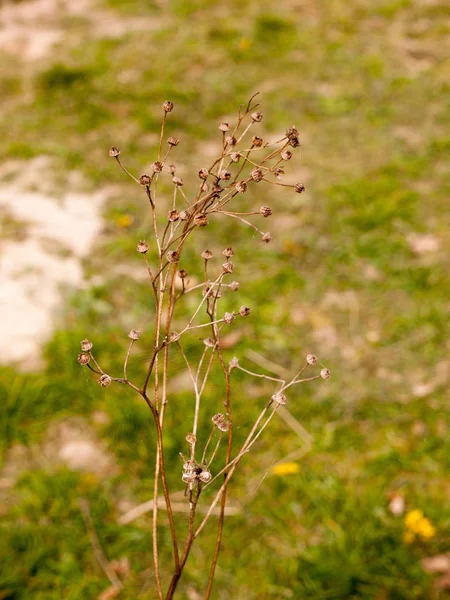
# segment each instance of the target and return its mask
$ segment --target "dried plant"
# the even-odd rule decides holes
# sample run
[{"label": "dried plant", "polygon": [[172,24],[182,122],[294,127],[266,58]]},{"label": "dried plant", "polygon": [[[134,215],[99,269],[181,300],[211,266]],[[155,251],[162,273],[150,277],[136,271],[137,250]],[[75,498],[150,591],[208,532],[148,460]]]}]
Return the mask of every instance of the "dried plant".
[{"label": "dried plant", "polygon": [[[322,368],[319,373],[306,377],[304,373],[308,367],[316,365],[316,356],[308,355],[299,371],[288,381],[244,368],[236,357],[226,362],[221,344],[223,329],[249,316],[251,310],[246,306],[237,307],[233,312],[219,312],[222,293],[238,291],[239,283],[229,280],[234,271],[233,257],[234,251],[230,246],[223,251],[223,263],[217,273],[211,274],[212,252],[206,249],[201,254],[203,265],[203,282],[191,285],[183,261],[183,253],[188,239],[195,230],[207,226],[210,219],[220,214],[233,219],[253,229],[265,244],[272,240],[271,233],[262,230],[248,219],[254,216],[268,219],[273,211],[267,205],[246,213],[233,210],[233,200],[246,192],[249,186],[265,184],[290,188],[298,194],[305,190],[302,183],[283,183],[284,164],[293,157],[293,150],[300,146],[298,129],[291,127],[275,142],[265,142],[257,135],[251,136],[250,131],[264,119],[253,96],[246,106],[241,106],[235,124],[221,123],[219,127],[222,137],[220,154],[209,168],[201,168],[198,173],[199,183],[195,196],[191,199],[185,192],[182,178],[177,175],[175,165],[166,163],[179,141],[171,136],[163,144],[167,118],[174,108],[170,101],[164,102],[158,154],[150,173],[136,177],[122,164],[119,148],[112,147],[109,153],[123,170],[146,193],[151,211],[155,262],[146,258],[150,248],[147,241],[139,241],[136,248],[143,258],[149,277],[155,308],[154,337],[152,351],[143,381],[135,383],[128,378],[127,367],[133,346],[140,340],[140,330],[129,331],[129,343],[123,366],[123,376],[113,376],[104,372],[92,351],[93,345],[89,340],[82,340],[78,362],[99,375],[98,382],[103,388],[117,383],[128,386],[143,398],[153,415],[156,432],[156,454],[153,496],[153,553],[154,573],[158,597],[169,599],[173,597],[194,542],[210,520],[211,514],[219,512],[217,536],[204,598],[210,598],[213,580],[222,538],[228,484],[243,456],[247,454],[266,428],[279,408],[287,403],[286,392],[296,384],[330,376],[328,369]],[[184,544],[180,546],[180,533],[175,523],[171,496],[168,487],[163,438],[166,412],[178,410],[168,394],[168,373],[169,355],[172,351],[180,353],[188,371],[193,390],[194,418],[186,437],[189,449],[187,457],[180,453],[183,462],[180,477],[185,486],[186,505],[188,512],[188,532]],[[233,445],[233,406],[231,390],[232,370],[240,370],[248,375],[272,382],[275,388],[272,396],[266,401],[243,443],[236,450]],[[198,435],[203,396],[214,361],[218,361],[223,377],[225,414],[208,415],[212,426],[204,446],[199,448]],[[164,596],[160,572],[158,548],[158,496],[161,485],[170,528],[174,564],[172,577]],[[187,333],[199,329],[209,330],[209,337],[203,340],[203,350],[198,363],[188,359],[182,345]],[[187,294],[198,295],[198,305],[182,329],[174,332],[173,327],[178,305]],[[160,214],[161,203],[158,198],[158,181],[168,173],[172,176],[173,200],[168,216]],[[196,520],[197,509],[203,491],[210,486],[216,486],[212,501],[203,511],[203,518]],[[224,464],[217,464],[218,450],[223,441],[226,445]],[[186,419],[180,418],[183,428]]]}]

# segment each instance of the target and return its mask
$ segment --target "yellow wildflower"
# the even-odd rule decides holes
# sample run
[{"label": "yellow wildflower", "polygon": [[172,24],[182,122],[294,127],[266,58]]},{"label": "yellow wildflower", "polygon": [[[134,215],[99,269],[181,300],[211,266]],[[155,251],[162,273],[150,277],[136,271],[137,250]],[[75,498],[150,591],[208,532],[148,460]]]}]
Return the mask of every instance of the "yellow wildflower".
[{"label": "yellow wildflower", "polygon": [[300,471],[300,467],[297,463],[293,462],[287,462],[285,463],[279,463],[271,468],[272,474],[276,475],[281,476],[298,473]]},{"label": "yellow wildflower", "polygon": [[128,214],[124,214],[117,217],[116,220],[117,225],[122,228],[126,228],[130,226],[133,222],[133,218]]},{"label": "yellow wildflower", "polygon": [[434,537],[437,531],[428,518],[424,517],[422,510],[415,509],[407,514],[405,518],[405,524],[408,531],[404,535],[404,540],[408,543],[414,541],[416,535],[426,539]]},{"label": "yellow wildflower", "polygon": [[405,517],[405,524],[407,528],[414,530],[416,526],[424,517],[423,516],[423,512],[420,510],[416,509],[407,513]]}]

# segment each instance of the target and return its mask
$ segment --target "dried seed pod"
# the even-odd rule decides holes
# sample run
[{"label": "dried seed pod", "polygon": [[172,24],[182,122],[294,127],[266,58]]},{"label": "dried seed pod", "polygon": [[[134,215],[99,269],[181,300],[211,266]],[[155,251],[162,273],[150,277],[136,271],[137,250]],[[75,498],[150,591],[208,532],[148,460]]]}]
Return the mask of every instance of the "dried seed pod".
[{"label": "dried seed pod", "polygon": [[281,405],[285,405],[287,401],[287,398],[285,394],[281,393],[275,393],[271,398],[273,401]]},{"label": "dried seed pod", "polygon": [[110,376],[106,374],[102,374],[100,378],[97,381],[98,384],[102,387],[108,387],[111,385],[112,381],[111,377]]},{"label": "dried seed pod", "polygon": [[77,360],[80,365],[85,365],[89,363],[91,358],[90,354],[87,352],[82,352],[78,354]]},{"label": "dried seed pod", "polygon": [[273,239],[273,237],[271,233],[269,232],[265,232],[267,233],[263,233],[261,240],[265,243],[268,243],[272,241]]},{"label": "dried seed pod", "polygon": [[261,147],[263,144],[263,139],[260,137],[255,135],[252,139],[252,146],[255,147]]},{"label": "dried seed pod", "polygon": [[144,174],[140,176],[139,181],[140,184],[145,187],[151,184],[151,177],[145,174]]},{"label": "dried seed pod", "polygon": [[317,358],[316,356],[312,354],[308,354],[306,357],[306,360],[309,365],[315,365],[317,362]]},{"label": "dried seed pod", "polygon": [[241,306],[239,310],[239,312],[240,316],[244,317],[249,315],[251,310],[249,307],[245,306]]},{"label": "dried seed pod", "polygon": [[162,107],[165,112],[168,113],[172,111],[174,107],[174,104],[170,101],[166,100],[163,104]]},{"label": "dried seed pod", "polygon": [[251,172],[250,174],[253,181],[258,182],[260,182],[263,178],[263,174],[262,170],[258,168],[254,168]]},{"label": "dried seed pod", "polygon": [[121,152],[120,153],[120,149],[114,146],[110,148],[109,152],[109,156],[111,157],[115,157],[119,156]]},{"label": "dried seed pod", "polygon": [[170,136],[167,141],[170,146],[177,146],[179,144],[179,140],[176,138],[172,136]]},{"label": "dried seed pod", "polygon": [[261,112],[257,111],[257,112],[252,113],[251,117],[254,122],[261,122],[263,118],[263,114]]},{"label": "dried seed pod", "polygon": [[222,254],[228,258],[232,257],[234,255],[234,251],[231,247],[227,247],[229,248],[224,249],[222,253]]},{"label": "dried seed pod", "polygon": [[293,136],[299,137],[299,132],[297,128],[294,126],[293,126],[289,128],[288,127],[285,134],[288,139],[289,139]]},{"label": "dried seed pod", "polygon": [[229,427],[229,423],[226,419],[224,414],[220,413],[218,413],[212,417],[212,421],[215,426],[221,431],[224,432],[228,431]]},{"label": "dried seed pod", "polygon": [[208,169],[204,168],[201,168],[198,173],[199,178],[203,180],[206,180],[208,176],[209,172]]},{"label": "dried seed pod", "polygon": [[300,146],[300,142],[298,137],[294,136],[292,136],[289,138],[289,142],[291,146],[291,147],[295,148]]},{"label": "dried seed pod", "polygon": [[201,213],[197,215],[196,215],[193,220],[193,223],[198,226],[203,227],[209,224],[208,223],[208,222],[206,214],[202,213]]},{"label": "dried seed pod", "polygon": [[170,173],[170,174],[174,175],[176,171],[176,165],[172,164],[170,164],[168,168],[168,169]]},{"label": "dried seed pod", "polygon": [[236,316],[232,313],[226,312],[225,313],[223,318],[225,323],[230,324],[234,321],[235,317]]},{"label": "dried seed pod", "polygon": [[240,193],[245,193],[247,188],[247,184],[246,181],[241,181],[236,183],[236,191]]},{"label": "dried seed pod", "polygon": [[220,124],[219,127],[218,127],[220,131],[225,132],[229,131],[230,128],[228,123],[226,122],[224,122]]},{"label": "dried seed pod", "polygon": [[93,343],[88,340],[89,339],[85,339],[81,341],[81,350],[84,352],[89,352],[93,347]]},{"label": "dried seed pod", "polygon": [[197,440],[196,436],[192,433],[188,433],[186,436],[186,440],[190,445],[195,444]]},{"label": "dried seed pod", "polygon": [[216,345],[216,343],[213,338],[209,337],[203,340],[204,345],[207,347],[214,348]]},{"label": "dried seed pod", "polygon": [[224,273],[228,273],[229,274],[233,272],[234,268],[234,266],[232,262],[228,261],[222,265],[223,271]]},{"label": "dried seed pod", "polygon": [[235,146],[237,142],[237,138],[234,136],[227,136],[225,140],[226,144],[230,146]]},{"label": "dried seed pod", "polygon": [[321,378],[325,380],[329,379],[331,376],[331,372],[327,368],[323,368],[320,373]]},{"label": "dried seed pod", "polygon": [[233,291],[237,291],[239,288],[239,282],[235,281],[234,281],[229,284],[229,288]]},{"label": "dried seed pod", "polygon": [[276,178],[279,180],[281,179],[282,175],[284,175],[285,172],[284,169],[280,168],[276,168],[273,172]]},{"label": "dried seed pod", "polygon": [[175,222],[179,220],[180,216],[179,212],[176,210],[170,210],[168,214],[168,221],[171,222]]},{"label": "dried seed pod", "polygon": [[166,256],[169,263],[178,263],[180,258],[180,256],[178,252],[176,251],[170,251],[168,252],[167,252]]},{"label": "dried seed pod", "polygon": [[180,220],[184,221],[188,219],[189,217],[189,212],[187,211],[180,211],[179,216],[180,216]]},{"label": "dried seed pod", "polygon": [[154,173],[160,173],[162,170],[163,166],[161,162],[157,161],[153,163],[152,163],[151,167]]},{"label": "dried seed pod", "polygon": [[239,161],[241,156],[240,153],[234,152],[230,154],[230,160],[234,163],[240,162]]},{"label": "dried seed pod", "polygon": [[181,279],[185,279],[187,276],[187,271],[184,269],[180,269],[182,270],[179,270],[178,274]]},{"label": "dried seed pod", "polygon": [[297,193],[301,193],[305,191],[305,187],[304,184],[300,183],[296,183],[294,187],[294,188]]},{"label": "dried seed pod", "polygon": [[183,179],[181,177],[175,176],[172,178],[172,182],[177,186],[182,186],[183,184]]},{"label": "dried seed pod", "polygon": [[262,206],[259,211],[262,216],[264,217],[268,217],[272,215],[272,210],[270,207],[266,206]]},{"label": "dried seed pod", "polygon": [[140,330],[131,330],[128,335],[128,337],[132,340],[139,340],[140,338],[141,333]]},{"label": "dried seed pod", "polygon": [[286,161],[291,159],[293,155],[291,151],[287,149],[281,153],[281,158]]},{"label": "dried seed pod", "polygon": [[228,181],[231,177],[231,173],[227,170],[225,169],[220,172],[219,177],[221,180]]},{"label": "dried seed pod", "polygon": [[207,260],[211,259],[213,255],[211,251],[207,250],[206,250],[202,252],[201,257],[206,260]]},{"label": "dried seed pod", "polygon": [[210,471],[206,470],[202,470],[198,475],[198,479],[203,483],[208,483],[212,478]]},{"label": "dried seed pod", "polygon": [[140,240],[142,241],[139,241],[136,247],[136,250],[140,253],[144,254],[149,250],[149,246],[145,240]]},{"label": "dried seed pod", "polygon": [[236,357],[234,357],[230,360],[229,365],[229,369],[237,368],[239,364],[238,358]]}]

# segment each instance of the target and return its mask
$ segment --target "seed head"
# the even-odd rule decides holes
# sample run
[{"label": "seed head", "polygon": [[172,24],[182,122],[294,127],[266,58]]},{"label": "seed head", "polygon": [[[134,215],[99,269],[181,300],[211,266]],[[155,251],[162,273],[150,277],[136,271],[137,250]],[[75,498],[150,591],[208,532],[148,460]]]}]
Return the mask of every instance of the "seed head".
[{"label": "seed head", "polygon": [[208,222],[206,214],[202,213],[201,213],[197,215],[196,215],[193,220],[193,223],[198,226],[203,227],[209,224],[208,223]]},{"label": "seed head", "polygon": [[151,184],[151,177],[145,174],[144,174],[140,176],[139,181],[140,184],[145,187]]},{"label": "seed head", "polygon": [[266,206],[262,206],[259,211],[262,216],[267,218],[268,217],[272,215],[272,210],[270,207]]},{"label": "seed head", "polygon": [[227,136],[225,140],[226,144],[230,146],[235,146],[237,142],[237,138],[234,136]]},{"label": "seed head", "polygon": [[239,312],[240,316],[244,317],[249,315],[251,310],[249,307],[243,305],[243,306],[240,307]]},{"label": "seed head", "polygon": [[228,181],[231,177],[231,173],[227,170],[225,169],[220,172],[219,177],[221,180]]},{"label": "seed head", "polygon": [[172,178],[172,182],[177,186],[182,186],[183,184],[183,179],[181,177],[175,176]]},{"label": "seed head", "polygon": [[121,152],[120,153],[120,149],[114,146],[110,148],[109,152],[109,156],[111,157],[115,157],[119,156]]},{"label": "seed head", "polygon": [[140,330],[131,330],[128,335],[128,337],[132,340],[139,340],[140,338],[141,333]]},{"label": "seed head", "polygon": [[151,165],[151,166],[154,173],[160,173],[162,170],[163,166],[161,162],[157,161]]},{"label": "seed head", "polygon": [[222,265],[223,271],[224,273],[228,273],[229,274],[233,272],[234,268],[233,262],[229,261],[227,262],[226,262]]},{"label": "seed head", "polygon": [[289,142],[291,146],[291,147],[295,148],[299,146],[300,146],[300,142],[298,137],[296,136],[292,136],[289,138]]},{"label": "seed head", "polygon": [[201,168],[198,173],[200,179],[205,180],[207,179],[209,173],[207,168]]},{"label": "seed head", "polygon": [[209,470],[202,470],[198,475],[198,479],[203,483],[207,483],[212,480],[212,476]]},{"label": "seed head", "polygon": [[190,445],[194,444],[197,440],[196,436],[192,433],[188,433],[186,436],[186,440]]},{"label": "seed head", "polygon": [[229,427],[229,423],[226,419],[224,414],[220,413],[218,413],[212,417],[212,421],[215,426],[221,431],[224,432],[228,431]]},{"label": "seed head", "polygon": [[285,172],[284,169],[280,168],[277,168],[273,171],[275,176],[278,180],[280,180],[282,175],[284,175]]},{"label": "seed head", "polygon": [[188,274],[186,270],[184,269],[180,269],[182,270],[179,270],[178,274],[181,279],[185,279],[186,278]]},{"label": "seed head", "polygon": [[216,345],[216,343],[214,339],[210,337],[203,339],[203,342],[206,347],[214,348]]},{"label": "seed head", "polygon": [[171,222],[175,222],[179,220],[180,216],[179,212],[176,210],[170,210],[168,214],[168,221]]},{"label": "seed head", "polygon": [[149,247],[149,246],[145,240],[140,240],[142,241],[139,241],[136,247],[136,250],[140,253],[144,254],[148,251]]},{"label": "seed head", "polygon": [[85,365],[89,363],[90,361],[91,356],[90,355],[88,352],[82,352],[78,354],[77,360],[80,365]]},{"label": "seed head", "polygon": [[230,154],[230,160],[234,163],[235,163],[239,162],[240,158],[241,155],[239,153],[235,152],[234,152]]},{"label": "seed head", "polygon": [[297,128],[295,126],[291,126],[293,127],[287,128],[286,132],[286,136],[289,140],[292,136],[299,136],[299,132]]},{"label": "seed head", "polygon": [[317,362],[317,358],[316,356],[312,354],[308,354],[306,357],[306,360],[309,365],[315,365]]},{"label": "seed head", "polygon": [[258,182],[260,182],[263,178],[263,173],[261,169],[255,168],[251,171],[251,173],[250,174],[253,181]]},{"label": "seed head", "polygon": [[234,251],[231,247],[227,247],[229,248],[224,249],[222,253],[222,254],[228,258],[232,257],[234,255]]},{"label": "seed head", "polygon": [[230,360],[229,365],[229,369],[237,368],[239,364],[238,358],[236,357],[234,357]]},{"label": "seed head", "polygon": [[179,214],[180,220],[184,221],[188,219],[189,215],[189,212],[187,211],[181,211]]},{"label": "seed head", "polygon": [[281,393],[276,393],[278,394],[274,394],[271,398],[273,401],[281,405],[285,405],[287,401],[287,398],[285,394]]},{"label": "seed head", "polygon": [[179,253],[176,251],[171,251],[167,252],[166,256],[169,263],[178,263],[180,258]]},{"label": "seed head", "polygon": [[325,380],[329,379],[331,377],[331,373],[327,368],[323,368],[320,373],[321,378]]},{"label": "seed head", "polygon": [[235,317],[233,313],[226,312],[223,317],[224,321],[226,324],[230,324],[234,321]]},{"label": "seed head", "polygon": [[245,193],[245,192],[247,188],[247,184],[245,181],[241,181],[236,183],[236,191],[240,193]]},{"label": "seed head", "polygon": [[213,255],[211,251],[207,250],[206,250],[202,252],[201,257],[206,260],[207,260],[211,259]]},{"label": "seed head", "polygon": [[81,342],[81,350],[84,352],[88,352],[93,348],[93,344],[89,340],[85,339]]},{"label": "seed head", "polygon": [[102,387],[108,387],[111,385],[112,381],[111,377],[109,375],[105,374],[103,374],[97,381],[98,384]]},{"label": "seed head", "polygon": [[260,111],[252,113],[251,117],[254,122],[261,122],[263,117],[263,115]]},{"label": "seed head", "polygon": [[263,144],[263,139],[260,137],[255,135],[252,139],[252,146],[255,147],[261,147]]},{"label": "seed head", "polygon": [[239,282],[235,281],[234,281],[229,284],[229,288],[233,291],[237,291],[239,288]]},{"label": "seed head", "polygon": [[179,140],[176,138],[172,136],[170,136],[167,141],[170,146],[177,146],[179,144]]},{"label": "seed head", "polygon": [[269,232],[267,232],[263,234],[261,240],[265,243],[270,243],[273,239],[273,237],[271,233]]},{"label": "seed head", "polygon": [[172,111],[174,107],[174,104],[170,101],[166,100],[163,104],[162,107],[165,112],[168,113]]},{"label": "seed head", "polygon": [[294,187],[294,188],[297,193],[301,193],[305,191],[305,187],[304,184],[300,183],[296,183]]},{"label": "seed head", "polygon": [[221,132],[225,132],[229,131],[230,128],[228,123],[226,122],[224,122],[219,125],[219,130],[223,131]]},{"label": "seed head", "polygon": [[292,157],[292,153],[290,150],[286,149],[281,154],[281,158],[286,161],[291,159]]},{"label": "seed head", "polygon": [[170,164],[168,168],[168,169],[170,173],[170,174],[174,175],[176,171],[176,165],[172,164]]}]

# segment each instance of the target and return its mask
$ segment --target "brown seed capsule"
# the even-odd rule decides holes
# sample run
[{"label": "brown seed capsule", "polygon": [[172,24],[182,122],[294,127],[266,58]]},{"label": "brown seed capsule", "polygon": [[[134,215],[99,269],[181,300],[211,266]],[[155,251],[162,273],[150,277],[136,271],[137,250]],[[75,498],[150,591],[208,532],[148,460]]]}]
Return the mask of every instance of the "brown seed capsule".
[{"label": "brown seed capsule", "polygon": [[178,211],[176,210],[170,210],[168,214],[168,221],[171,222],[175,222],[179,220],[180,216]]},{"label": "brown seed capsule", "polygon": [[139,177],[139,182],[142,186],[146,186],[150,185],[151,181],[151,177],[145,174],[144,174]]},{"label": "brown seed capsule", "polygon": [[177,186],[182,186],[183,184],[183,179],[181,177],[175,176],[172,178],[172,182]]},{"label": "brown seed capsule", "polygon": [[160,173],[162,170],[163,166],[161,162],[157,161],[156,161],[151,166],[154,173]]},{"label": "brown seed capsule", "polygon": [[212,417],[212,421],[215,426],[221,431],[223,432],[228,431],[229,427],[229,423],[227,421],[225,417],[222,413],[218,413]]},{"label": "brown seed capsule", "polygon": [[286,136],[288,139],[292,137],[293,136],[299,136],[299,132],[297,128],[295,126],[291,126],[293,127],[287,128],[286,132]]},{"label": "brown seed capsule", "polygon": [[304,184],[300,183],[296,183],[294,187],[294,188],[297,193],[301,193],[305,191],[305,187]]},{"label": "brown seed capsule", "polygon": [[140,338],[141,333],[140,330],[131,330],[128,335],[128,337],[132,340],[139,340]]},{"label": "brown seed capsule", "polygon": [[179,216],[180,216],[180,220],[185,221],[189,218],[189,212],[187,211],[180,211]]},{"label": "brown seed capsule", "polygon": [[193,220],[193,223],[198,226],[203,227],[207,225],[209,223],[205,214],[201,213],[201,214],[196,215]]},{"label": "brown seed capsule", "polygon": [[176,171],[176,165],[172,164],[170,164],[168,168],[168,169],[170,173],[170,174],[174,175]]},{"label": "brown seed capsule", "polygon": [[114,146],[110,148],[109,152],[109,156],[111,157],[115,157],[119,156],[121,152],[120,153],[120,149]]},{"label": "brown seed capsule", "polygon": [[258,182],[260,182],[263,178],[263,173],[261,169],[255,168],[251,171],[251,173],[250,174],[253,181]]},{"label": "brown seed capsule", "polygon": [[82,352],[78,354],[77,360],[80,365],[85,365],[89,363],[91,357],[89,353],[85,352]]},{"label": "brown seed capsule", "polygon": [[262,206],[259,211],[261,216],[266,217],[268,217],[272,215],[272,210],[270,207],[266,206]]},{"label": "brown seed capsule", "polygon": [[257,111],[257,112],[252,113],[251,117],[254,122],[261,122],[263,117],[263,115],[261,112]]},{"label": "brown seed capsule", "polygon": [[247,184],[245,181],[241,181],[236,183],[236,191],[240,193],[245,193],[245,192],[247,188]]},{"label": "brown seed capsule", "polygon": [[140,240],[142,241],[139,241],[136,247],[136,250],[140,253],[144,254],[148,251],[149,247],[149,246],[145,240]]},{"label": "brown seed capsule", "polygon": [[85,339],[81,342],[81,350],[84,352],[88,352],[93,348],[93,344],[89,340]]},{"label": "brown seed capsule", "polygon": [[306,360],[309,365],[313,365],[317,363],[317,358],[316,356],[312,354],[308,354],[306,357]]},{"label": "brown seed capsule", "polygon": [[229,258],[233,256],[234,255],[234,251],[231,247],[227,247],[229,248],[224,249],[222,253],[225,256]]},{"label": "brown seed capsule", "polygon": [[276,178],[279,180],[281,179],[282,175],[284,175],[285,172],[284,169],[280,168],[276,168],[273,172]]},{"label": "brown seed capsule", "polygon": [[224,273],[228,273],[229,274],[233,272],[234,268],[234,266],[232,262],[228,261],[222,265],[223,271]]},{"label": "brown seed capsule", "polygon": [[278,394],[274,394],[271,398],[273,401],[281,405],[285,405],[287,401],[287,398],[285,394],[281,393],[276,393]]},{"label": "brown seed capsule", "polygon": [[97,383],[103,387],[108,387],[111,385],[112,381],[111,377],[109,375],[105,374],[103,374],[97,381]]},{"label": "brown seed capsule", "polygon": [[212,478],[210,471],[206,470],[202,470],[198,475],[198,479],[203,483],[208,483]]},{"label": "brown seed capsule", "polygon": [[293,154],[292,153],[291,151],[286,149],[281,154],[281,158],[286,161],[291,159]]},{"label": "brown seed capsule", "polygon": [[194,444],[197,440],[196,436],[192,433],[188,433],[186,436],[186,440],[190,445]]},{"label": "brown seed capsule", "polygon": [[263,144],[263,140],[262,138],[258,136],[254,136],[252,139],[252,146],[255,147],[261,147]]},{"label": "brown seed capsule", "polygon": [[233,291],[237,291],[239,288],[239,282],[235,281],[233,281],[233,282],[229,284],[229,288]]},{"label": "brown seed capsule", "polygon": [[226,122],[224,122],[219,125],[219,130],[223,131],[221,132],[225,132],[229,131],[230,128],[228,123]]},{"label": "brown seed capsule", "polygon": [[169,263],[178,263],[180,257],[178,252],[176,251],[171,251],[167,252],[166,256]]},{"label": "brown seed capsule", "polygon": [[239,312],[240,316],[244,317],[249,315],[251,310],[249,307],[245,306],[241,306],[239,310]]},{"label": "brown seed capsule", "polygon": [[186,270],[184,269],[180,269],[182,270],[179,270],[178,274],[181,279],[185,279],[187,276],[188,275]]},{"label": "brown seed capsule", "polygon": [[211,259],[213,255],[211,251],[207,250],[206,250],[202,252],[201,257],[206,260],[207,260]]},{"label": "brown seed capsule", "polygon": [[172,111],[174,107],[174,104],[170,101],[166,100],[163,104],[162,107],[165,112],[168,113]]},{"label": "brown seed capsule", "polygon": [[213,338],[209,337],[203,340],[204,345],[207,347],[213,348],[217,345],[216,344]]},{"label": "brown seed capsule", "polygon": [[291,146],[291,147],[295,148],[300,146],[300,142],[298,137],[294,136],[292,136],[289,138],[289,142]]},{"label": "brown seed capsule", "polygon": [[219,177],[222,180],[226,181],[230,179],[231,177],[231,173],[227,170],[225,169],[220,172]]},{"label": "brown seed capsule", "polygon": [[206,180],[208,176],[209,173],[207,169],[205,168],[201,168],[198,173],[199,178],[203,180]]},{"label": "brown seed capsule", "polygon": [[230,146],[235,146],[237,142],[237,138],[234,136],[227,136],[225,140],[226,144]]},{"label": "brown seed capsule", "polygon": [[234,152],[230,154],[230,160],[234,163],[235,163],[239,162],[241,154]]},{"label": "brown seed capsule", "polygon": [[263,234],[261,240],[262,241],[265,243],[270,243],[273,239],[273,237],[271,233],[269,232],[267,232]]},{"label": "brown seed capsule", "polygon": [[329,379],[331,377],[331,373],[327,368],[323,368],[320,373],[321,378],[325,380]]},{"label": "brown seed capsule", "polygon": [[170,146],[177,146],[179,144],[179,140],[176,138],[172,136],[170,136],[167,141]]},{"label": "brown seed capsule", "polygon": [[236,357],[234,357],[230,360],[229,365],[229,369],[237,368],[239,364],[238,358]]},{"label": "brown seed capsule", "polygon": [[226,324],[230,324],[234,321],[235,317],[233,313],[225,312],[223,319]]}]

